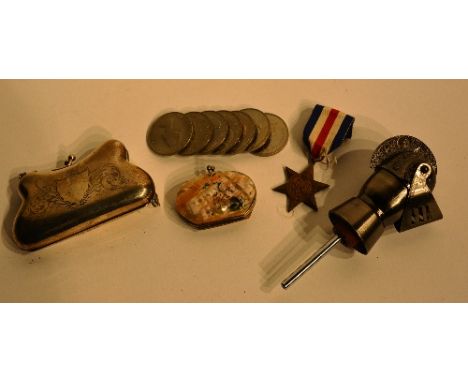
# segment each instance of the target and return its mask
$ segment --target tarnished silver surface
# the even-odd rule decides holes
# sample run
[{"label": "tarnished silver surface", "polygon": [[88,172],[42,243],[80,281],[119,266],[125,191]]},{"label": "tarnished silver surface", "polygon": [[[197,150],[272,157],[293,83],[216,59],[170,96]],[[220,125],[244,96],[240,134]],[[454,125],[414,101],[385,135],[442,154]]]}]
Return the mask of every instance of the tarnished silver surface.
[{"label": "tarnished silver surface", "polygon": [[319,260],[332,247],[339,242],[364,254],[368,253],[382,235],[386,227],[394,225],[398,232],[403,232],[442,219],[443,216],[432,194],[436,181],[436,161],[430,149],[416,138],[409,136],[397,136],[384,141],[376,150],[372,157],[371,164],[375,171],[373,175],[364,183],[357,197],[351,198],[329,211],[329,217],[332,223],[334,232],[338,236],[332,239],[314,256],[309,259],[284,281],[282,287],[286,288]]},{"label": "tarnished silver surface", "polygon": [[140,168],[128,162],[128,153],[123,144],[113,139],[105,143],[83,159],[75,162],[72,155],[64,167],[48,171],[26,173],[20,178],[19,193],[23,200],[14,222],[13,237],[17,245],[22,249],[31,250],[40,248],[58,241],[150,203],[157,204],[157,197],[152,179],[147,173]]},{"label": "tarnished silver surface", "polygon": [[430,165],[426,163],[421,163],[418,167],[415,174],[410,188],[409,195],[411,197],[415,197],[425,193],[430,193],[430,190],[427,184],[427,179],[431,174],[432,170]]},{"label": "tarnished silver surface", "polygon": [[432,180],[435,184],[435,178],[432,173],[432,169],[430,163],[421,163],[417,168],[413,177],[409,191],[409,194],[403,214],[400,220],[394,224],[399,233],[443,218],[442,213],[435,200],[432,194],[432,190],[429,183]]},{"label": "tarnished silver surface", "polygon": [[213,134],[213,126],[210,121],[206,116],[201,113],[197,112],[191,112],[184,115],[190,120],[193,128],[193,135],[190,141],[186,147],[179,152],[179,154],[184,155],[190,155],[197,154],[203,150],[207,146],[211,139]]},{"label": "tarnished silver surface", "polygon": [[251,145],[255,138],[257,133],[257,130],[255,125],[251,118],[246,114],[242,112],[238,111],[234,111],[233,113],[240,121],[243,128],[243,132],[240,140],[238,144],[232,148],[229,152],[231,154],[243,153]]},{"label": "tarnished silver surface", "polygon": [[243,132],[243,128],[239,120],[232,112],[226,111],[218,111],[219,114],[225,119],[229,126],[228,134],[226,139],[223,143],[215,152],[215,154],[224,154],[228,153],[231,149],[239,143]]},{"label": "tarnished silver surface", "polygon": [[173,112],[162,115],[148,128],[147,139],[149,147],[156,153],[162,155],[170,155],[177,154],[186,156],[193,155],[231,155],[247,152],[254,153],[259,156],[267,156],[274,155],[282,149],[288,140],[288,129],[283,120],[274,114],[267,115],[256,109],[249,108],[242,111],[215,111],[191,112],[184,114]]},{"label": "tarnished silver surface", "polygon": [[286,145],[288,141],[289,136],[289,132],[286,124],[281,118],[276,115],[268,113],[265,113],[269,121],[270,125],[270,136],[265,145],[257,151],[252,153],[259,156],[271,156],[276,154],[280,152]]},{"label": "tarnished silver surface", "polygon": [[188,118],[183,113],[172,112],[163,115],[156,120],[149,128],[147,136],[147,142],[152,151],[160,155],[173,155],[184,149],[189,143],[193,134],[193,128]]},{"label": "tarnished silver surface", "polygon": [[270,125],[268,119],[264,113],[256,109],[249,108],[240,110],[245,113],[252,119],[255,124],[257,129],[257,133],[255,139],[252,143],[247,149],[250,152],[256,151],[265,145],[270,136]]},{"label": "tarnished silver surface", "polygon": [[229,126],[223,117],[218,113],[214,111],[206,111],[202,112],[211,122],[213,126],[213,134],[211,139],[207,146],[202,150],[201,154],[210,154],[217,150],[224,142],[226,139],[228,134]]},{"label": "tarnished silver surface", "polygon": [[[331,210],[329,216],[335,231],[343,240],[344,244],[355,249],[364,254],[368,253],[383,233],[386,227],[393,225],[400,231],[411,229],[438,219],[443,218],[435,202],[432,197],[431,190],[426,181],[430,179],[435,184],[436,173],[432,169],[430,163],[423,160],[432,156],[429,149],[416,138],[404,136],[399,136],[384,142],[377,150],[380,154],[383,162],[377,162],[374,173],[363,185],[357,197],[352,198]],[[413,196],[411,192],[412,185],[415,186]],[[430,208],[429,214],[425,214],[426,208]]]},{"label": "tarnished silver surface", "polygon": [[385,161],[402,152],[410,152],[419,155],[427,160],[434,171],[437,172],[437,165],[435,157],[431,151],[423,142],[416,138],[408,135],[398,135],[390,138],[381,143],[376,149],[372,155],[370,164],[372,169],[381,165]]}]

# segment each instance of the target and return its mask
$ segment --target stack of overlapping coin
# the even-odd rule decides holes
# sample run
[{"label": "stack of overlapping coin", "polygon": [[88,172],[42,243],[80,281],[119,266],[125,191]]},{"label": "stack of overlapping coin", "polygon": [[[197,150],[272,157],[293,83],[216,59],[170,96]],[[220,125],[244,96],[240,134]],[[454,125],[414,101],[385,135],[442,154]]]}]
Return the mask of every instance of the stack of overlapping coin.
[{"label": "stack of overlapping coin", "polygon": [[184,114],[176,112],[167,113],[158,118],[149,128],[147,138],[149,147],[156,153],[160,155],[221,155],[225,154],[229,155],[247,152],[260,156],[270,156],[279,152],[285,147],[289,136],[288,129],[284,121],[276,115],[249,108],[239,111],[217,111],[191,112]]}]

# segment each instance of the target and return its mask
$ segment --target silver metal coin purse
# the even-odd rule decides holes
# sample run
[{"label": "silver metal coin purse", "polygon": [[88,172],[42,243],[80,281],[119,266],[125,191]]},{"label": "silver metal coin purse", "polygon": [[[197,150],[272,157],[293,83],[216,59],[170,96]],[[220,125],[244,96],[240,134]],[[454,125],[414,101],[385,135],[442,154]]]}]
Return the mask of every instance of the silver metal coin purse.
[{"label": "silver metal coin purse", "polygon": [[48,171],[26,173],[21,175],[18,189],[22,202],[15,218],[13,229],[13,238],[18,247],[25,250],[35,250],[66,238],[151,203],[155,206],[159,204],[153,181],[145,171],[129,162],[127,150],[122,143],[111,139],[77,162],[75,156],[70,156],[64,167]]}]

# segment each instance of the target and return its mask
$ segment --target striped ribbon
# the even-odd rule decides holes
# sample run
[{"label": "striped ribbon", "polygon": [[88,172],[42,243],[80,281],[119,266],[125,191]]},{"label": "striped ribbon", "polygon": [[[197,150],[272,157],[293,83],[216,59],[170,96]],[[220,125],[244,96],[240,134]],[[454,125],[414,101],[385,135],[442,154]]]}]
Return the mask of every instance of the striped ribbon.
[{"label": "striped ribbon", "polygon": [[311,156],[314,161],[320,160],[336,149],[347,139],[351,138],[352,134],[353,125],[355,118],[338,110],[320,105],[316,105],[313,110],[311,115],[305,126],[303,133],[303,143],[309,148]]}]

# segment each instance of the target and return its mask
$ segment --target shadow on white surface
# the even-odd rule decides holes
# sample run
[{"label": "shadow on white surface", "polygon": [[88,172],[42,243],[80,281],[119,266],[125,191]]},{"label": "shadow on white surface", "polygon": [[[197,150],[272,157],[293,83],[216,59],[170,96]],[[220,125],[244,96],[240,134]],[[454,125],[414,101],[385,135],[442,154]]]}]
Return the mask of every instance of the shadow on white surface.
[{"label": "shadow on white surface", "polygon": [[[384,127],[369,119],[358,117],[355,124],[352,138],[336,151],[337,164],[328,168],[320,163],[316,165],[316,179],[330,184],[330,188],[327,190],[323,205],[319,205],[318,213],[310,209],[308,213],[296,219],[293,230],[286,234],[260,264],[261,272],[261,289],[265,292],[269,292],[291,273],[295,268],[309,257],[326,242],[330,239],[333,234],[332,226],[328,218],[328,211],[357,194],[365,181],[373,173],[369,165],[371,156],[374,150],[382,141],[390,136]],[[297,123],[291,130],[291,138],[299,141],[302,146],[302,131],[311,112],[311,108],[301,113]],[[339,244],[327,255],[340,259],[349,259],[354,255],[354,251]],[[316,197],[319,201],[322,196],[318,193]],[[299,168],[294,170],[299,172],[304,169]],[[308,208],[301,205],[295,208]],[[284,205],[286,209],[286,197],[285,197]],[[328,174],[329,179],[321,179],[327,176]],[[321,267],[317,264],[314,268]],[[304,148],[304,156],[306,152]]]}]

